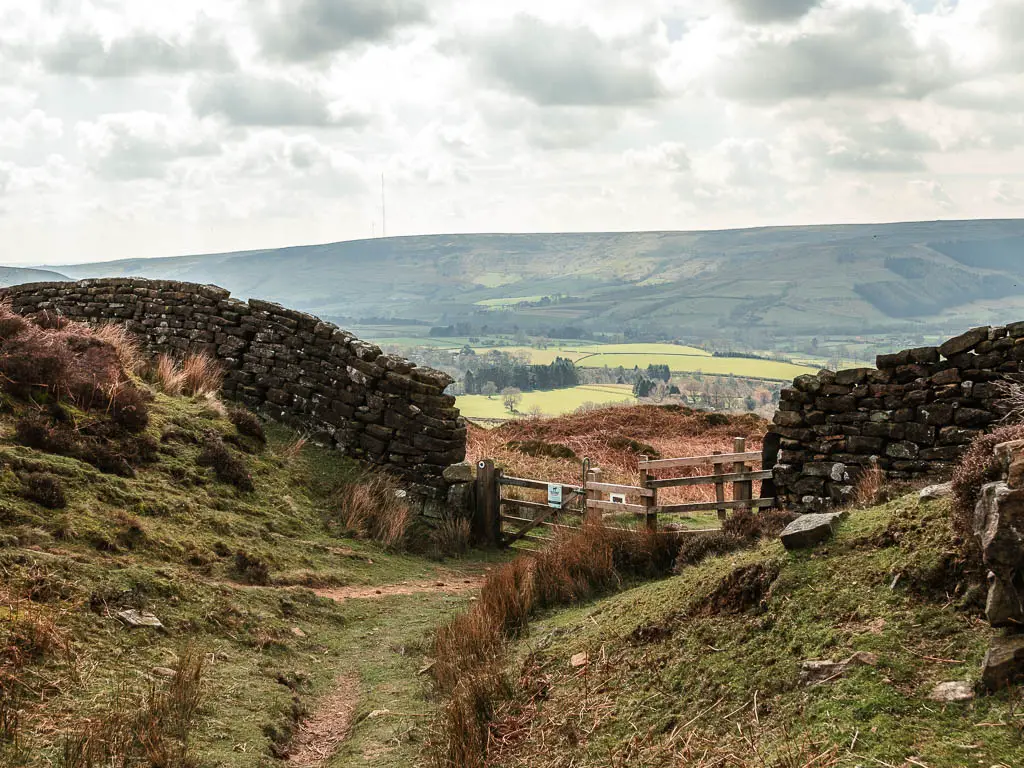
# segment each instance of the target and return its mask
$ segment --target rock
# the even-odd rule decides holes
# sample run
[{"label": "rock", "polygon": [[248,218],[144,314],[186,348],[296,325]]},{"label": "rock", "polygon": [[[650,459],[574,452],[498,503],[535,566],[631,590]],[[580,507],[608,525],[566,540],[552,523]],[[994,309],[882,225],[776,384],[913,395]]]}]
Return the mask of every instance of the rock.
[{"label": "rock", "polygon": [[1024,565],[1024,490],[1013,490],[1004,482],[985,484],[975,510],[973,524],[973,531],[981,547],[984,563],[997,574],[1006,576]]},{"label": "rock", "polygon": [[992,639],[982,665],[982,682],[988,691],[995,691],[1005,687],[1021,678],[1024,673],[1024,636],[1001,636]]},{"label": "rock", "polygon": [[986,618],[993,627],[1018,626],[1024,623],[1024,603],[1013,585],[1007,583],[994,573],[989,572],[989,589],[986,602]]},{"label": "rock", "polygon": [[949,497],[952,493],[952,483],[943,483],[945,484],[932,485],[925,488],[920,491],[919,496],[919,501],[931,501]]},{"label": "rock", "polygon": [[842,662],[834,662],[827,660],[808,660],[801,663],[800,680],[807,685],[814,685],[832,681],[846,672],[852,666],[877,666],[879,661],[877,654],[866,652],[856,652]]},{"label": "rock", "polygon": [[839,513],[822,513],[818,514],[806,514],[789,524],[779,537],[787,550],[808,548],[829,538],[833,535],[835,526],[838,521],[843,516]]},{"label": "rock", "polygon": [[290,630],[294,636],[301,639],[307,637],[306,633],[299,627],[294,627]]},{"label": "rock", "polygon": [[988,340],[989,331],[989,327],[978,327],[947,341],[939,347],[939,353],[948,359],[956,355],[965,353],[973,349],[982,342]]},{"label": "rock", "polygon": [[463,462],[451,465],[444,469],[443,474],[443,479],[450,483],[466,483],[474,481],[475,477],[474,468],[472,464],[468,462]]},{"label": "rock", "polygon": [[823,683],[841,675],[845,671],[845,667],[842,663],[825,660],[808,660],[801,663],[800,677],[800,681],[806,685],[814,685]]},{"label": "rock", "polygon": [[586,666],[589,662],[589,656],[587,652],[583,652],[575,654],[571,657],[570,662],[571,666],[575,668],[580,668]]},{"label": "rock", "polygon": [[943,703],[949,703],[969,701],[974,698],[974,693],[973,686],[968,681],[952,681],[939,684],[935,686],[929,695],[929,699]]},{"label": "rock", "polygon": [[117,618],[123,621],[130,627],[164,628],[159,619],[153,614],[132,609],[121,611],[115,614]]},{"label": "rock", "polygon": [[162,667],[155,667],[150,670],[152,674],[157,676],[169,678],[173,678],[177,674],[175,670],[170,668]]},{"label": "rock", "polygon": [[843,662],[844,666],[860,665],[865,666],[877,666],[879,661],[878,655],[874,653],[861,651],[863,652],[856,652]]}]

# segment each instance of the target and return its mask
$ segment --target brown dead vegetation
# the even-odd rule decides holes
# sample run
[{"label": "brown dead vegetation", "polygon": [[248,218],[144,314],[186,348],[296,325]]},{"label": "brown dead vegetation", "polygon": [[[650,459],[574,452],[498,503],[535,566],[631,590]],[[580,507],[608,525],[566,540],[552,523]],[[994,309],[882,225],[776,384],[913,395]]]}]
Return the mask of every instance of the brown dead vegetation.
[{"label": "brown dead vegetation", "polygon": [[343,531],[361,538],[371,539],[390,548],[401,548],[405,546],[413,519],[413,515],[403,493],[393,478],[386,474],[378,472],[369,474],[361,480],[345,486],[338,500],[337,521]]},{"label": "brown dead vegetation", "polygon": [[181,655],[172,678],[164,685],[153,683],[143,693],[124,685],[108,706],[99,711],[94,718],[66,738],[58,764],[63,768],[103,768],[110,766],[149,765],[164,768],[193,768],[199,764],[189,747],[189,739],[196,715],[202,702],[203,655],[193,648],[187,648]]},{"label": "brown dead vegetation", "polygon": [[[732,453],[734,437],[745,437],[748,451],[758,451],[769,423],[754,414],[735,416],[707,413],[680,406],[641,405],[599,409],[552,419],[530,419],[513,421],[491,430],[470,424],[467,459],[472,462],[487,458],[494,459],[508,474],[576,484],[581,482],[580,460],[586,456],[594,467],[602,467],[604,482],[639,484],[638,457],[646,454],[648,458],[710,455],[715,451]],[[714,487],[693,486],[661,490],[658,498],[666,503],[714,500]],[[692,468],[689,474],[707,474],[708,468]],[[673,476],[684,476],[688,471],[672,470]]]}]

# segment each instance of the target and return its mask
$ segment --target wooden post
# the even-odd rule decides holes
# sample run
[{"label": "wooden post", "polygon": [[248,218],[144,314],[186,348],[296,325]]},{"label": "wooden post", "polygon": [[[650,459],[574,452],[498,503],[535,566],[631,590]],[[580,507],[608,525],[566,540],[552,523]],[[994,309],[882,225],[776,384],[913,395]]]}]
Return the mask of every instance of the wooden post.
[{"label": "wooden post", "polygon": [[[738,501],[751,500],[753,497],[753,481],[748,480],[734,482],[733,487],[733,498]],[[739,437],[734,439],[734,453],[746,453],[746,442],[745,438]],[[734,469],[734,473],[743,473],[749,470],[745,462],[735,462]],[[736,510],[743,509],[749,509],[751,505],[744,505],[741,507],[736,507]]]},{"label": "wooden post", "polygon": [[492,460],[488,459],[479,461],[477,467],[476,488],[477,514],[474,523],[480,541],[485,547],[496,548],[503,545],[500,497],[501,499],[501,487],[500,483],[501,471],[496,469]]},{"label": "wooden post", "polygon": [[[715,483],[716,501],[720,503],[725,503],[725,493],[724,482],[716,479]],[[713,475],[720,475],[724,474],[724,465],[720,462],[715,462]],[[717,509],[719,520],[723,521],[727,519],[727,511],[726,507],[722,506]],[[721,454],[721,451],[713,451],[713,455],[717,456]]]},{"label": "wooden post", "polygon": [[[641,504],[648,509],[645,516],[645,524],[648,531],[658,531],[656,492],[655,488],[655,496],[645,496],[641,497]],[[641,455],[640,460],[641,464],[640,469],[640,486],[648,489],[649,472],[645,465],[648,460],[647,455]]]},{"label": "wooden post", "polygon": [[591,509],[587,503],[592,500],[596,501],[600,500],[601,492],[589,488],[591,483],[597,483],[601,482],[602,472],[600,468],[595,468],[588,471],[584,488],[585,504],[585,509],[584,516],[585,522],[595,522],[600,523],[602,520],[602,512],[598,509]]}]

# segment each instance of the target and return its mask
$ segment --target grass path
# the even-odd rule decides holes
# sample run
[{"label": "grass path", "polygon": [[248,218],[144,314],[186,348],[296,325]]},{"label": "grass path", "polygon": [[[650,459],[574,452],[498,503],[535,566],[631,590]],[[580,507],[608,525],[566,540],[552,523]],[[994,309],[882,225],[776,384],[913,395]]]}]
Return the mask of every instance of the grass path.
[{"label": "grass path", "polygon": [[[466,562],[453,568],[449,563],[435,571],[431,579],[315,590],[318,596],[333,600],[344,613],[345,629],[331,640],[322,664],[329,665],[335,676],[317,692],[308,717],[298,726],[288,763],[305,768],[339,768],[353,766],[381,766],[385,768],[420,764],[431,711],[426,679],[419,673],[424,668],[426,643],[433,628],[468,605],[484,581],[480,563]],[[311,636],[307,639],[316,643],[327,640]]]}]

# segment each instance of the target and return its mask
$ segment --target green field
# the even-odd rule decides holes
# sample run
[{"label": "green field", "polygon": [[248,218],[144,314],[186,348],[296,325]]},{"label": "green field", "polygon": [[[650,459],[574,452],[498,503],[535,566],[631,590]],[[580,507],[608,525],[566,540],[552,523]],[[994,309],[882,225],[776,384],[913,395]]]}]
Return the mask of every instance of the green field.
[{"label": "green field", "polygon": [[[718,357],[698,348],[668,344],[653,344],[577,345],[553,345],[544,350],[523,346],[501,348],[500,351],[511,354],[519,353],[528,355],[532,364],[548,365],[558,357],[568,358],[580,367],[589,368],[616,367],[645,369],[650,365],[667,365],[673,373],[701,373],[780,380],[791,380],[800,375],[817,372],[817,368],[770,360]],[[492,348],[476,348],[477,354],[485,354]]]},{"label": "green field", "polygon": [[[609,404],[635,401],[630,385],[591,385],[551,391],[528,392],[523,394],[523,400],[518,409],[521,414],[528,414],[535,406],[539,407],[545,416],[555,416],[571,413],[585,403]],[[509,418],[510,414],[504,407],[500,394],[490,398],[483,395],[465,395],[458,398],[457,405],[463,416],[469,418],[494,419]]]}]

